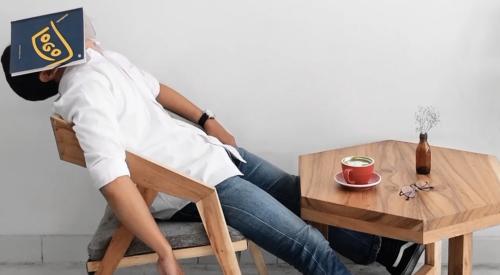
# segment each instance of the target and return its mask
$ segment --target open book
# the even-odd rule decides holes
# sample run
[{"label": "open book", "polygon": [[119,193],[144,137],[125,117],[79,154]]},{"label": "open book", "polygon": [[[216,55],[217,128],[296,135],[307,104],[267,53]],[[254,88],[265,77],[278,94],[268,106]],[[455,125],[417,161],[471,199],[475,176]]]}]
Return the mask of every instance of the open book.
[{"label": "open book", "polygon": [[14,76],[46,70],[58,67],[69,66],[79,64],[85,62],[83,8],[69,10],[15,21],[11,21],[11,47],[10,70],[11,75]]}]

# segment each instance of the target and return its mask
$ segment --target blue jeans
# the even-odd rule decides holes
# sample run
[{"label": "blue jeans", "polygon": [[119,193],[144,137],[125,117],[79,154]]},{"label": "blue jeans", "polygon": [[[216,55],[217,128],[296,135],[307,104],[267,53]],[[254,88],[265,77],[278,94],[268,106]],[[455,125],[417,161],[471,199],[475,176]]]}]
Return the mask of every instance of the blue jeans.
[{"label": "blue jeans", "polygon": [[[305,223],[300,217],[300,181],[298,176],[290,175],[268,162],[238,146],[238,150],[247,163],[232,159],[244,175],[231,177],[220,183],[216,187],[227,224],[238,230],[245,236],[261,247],[293,266],[304,274],[351,274],[336,255],[335,251],[347,257],[360,264],[368,264],[375,261],[381,242],[380,237],[334,227],[329,227],[329,236],[328,240],[315,228]],[[174,214],[171,220],[177,221],[200,220],[195,204],[191,203]]]}]

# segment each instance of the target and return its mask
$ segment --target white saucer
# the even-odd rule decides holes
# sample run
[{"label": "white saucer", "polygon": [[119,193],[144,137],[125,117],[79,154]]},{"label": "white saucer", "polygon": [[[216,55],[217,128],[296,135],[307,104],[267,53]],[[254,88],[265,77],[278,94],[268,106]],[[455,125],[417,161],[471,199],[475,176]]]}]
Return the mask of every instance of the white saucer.
[{"label": "white saucer", "polygon": [[339,184],[346,187],[353,188],[363,188],[372,187],[378,185],[381,181],[382,178],[378,173],[374,172],[373,173],[370,179],[367,184],[350,184],[346,182],[341,171],[335,175],[335,181]]}]

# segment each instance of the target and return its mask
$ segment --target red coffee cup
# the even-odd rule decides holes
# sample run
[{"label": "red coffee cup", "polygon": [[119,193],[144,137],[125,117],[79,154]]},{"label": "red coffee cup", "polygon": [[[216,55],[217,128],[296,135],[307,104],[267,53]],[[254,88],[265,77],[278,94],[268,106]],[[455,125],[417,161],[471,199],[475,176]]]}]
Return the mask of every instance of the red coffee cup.
[{"label": "red coffee cup", "polygon": [[373,158],[364,156],[350,156],[342,159],[341,163],[342,167],[343,176],[347,183],[352,184],[367,184],[369,181],[373,173],[375,160]]}]

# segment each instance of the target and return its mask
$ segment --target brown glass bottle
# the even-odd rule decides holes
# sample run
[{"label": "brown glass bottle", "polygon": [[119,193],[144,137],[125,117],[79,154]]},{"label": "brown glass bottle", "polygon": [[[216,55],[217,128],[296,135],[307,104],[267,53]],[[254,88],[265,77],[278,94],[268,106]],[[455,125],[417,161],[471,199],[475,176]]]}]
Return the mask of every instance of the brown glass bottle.
[{"label": "brown glass bottle", "polygon": [[420,141],[417,147],[416,152],[416,170],[417,174],[423,174],[425,175],[430,173],[431,167],[431,152],[430,147],[427,141],[427,134],[420,134]]}]

